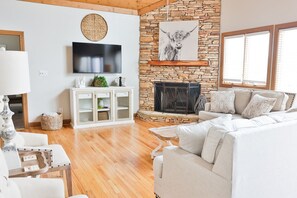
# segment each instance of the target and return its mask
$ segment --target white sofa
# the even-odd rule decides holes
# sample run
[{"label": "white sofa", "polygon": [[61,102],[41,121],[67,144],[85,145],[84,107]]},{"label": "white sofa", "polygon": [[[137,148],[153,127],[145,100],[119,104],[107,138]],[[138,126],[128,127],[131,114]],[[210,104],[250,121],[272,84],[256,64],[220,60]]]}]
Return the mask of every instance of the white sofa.
[{"label": "white sofa", "polygon": [[199,156],[188,152],[176,146],[167,147],[164,149],[163,156],[159,156],[154,159],[155,192],[157,197],[166,198],[179,198],[183,197],[190,198],[282,198],[297,198],[297,148],[296,144],[297,136],[297,113],[292,113],[293,118],[285,119],[275,124],[271,124],[259,127],[247,128],[240,129],[237,131],[228,133],[223,140],[221,149],[214,164],[208,163]]},{"label": "white sofa", "polygon": [[[235,93],[234,105],[235,113],[231,114],[233,115],[233,119],[239,119],[243,117],[241,115],[245,108],[247,106],[251,99],[255,94],[259,94],[265,96],[265,97],[273,95],[275,93],[281,93],[285,95],[284,99],[285,107],[282,111],[288,110],[288,109],[293,107],[297,107],[297,100],[295,100],[295,97],[296,93],[285,93],[268,90],[260,90],[240,89],[227,89],[227,91],[233,90]],[[209,102],[205,104],[205,110],[199,112],[199,122],[216,118],[221,116],[225,114],[226,113],[212,111],[211,108],[211,102]],[[272,110],[271,113],[279,113],[280,110]]]}]

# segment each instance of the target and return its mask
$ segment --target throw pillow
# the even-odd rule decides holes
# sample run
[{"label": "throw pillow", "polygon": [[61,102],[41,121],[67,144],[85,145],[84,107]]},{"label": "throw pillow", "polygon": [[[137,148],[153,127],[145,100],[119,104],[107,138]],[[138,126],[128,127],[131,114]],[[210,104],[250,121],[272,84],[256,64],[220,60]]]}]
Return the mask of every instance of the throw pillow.
[{"label": "throw pillow", "polygon": [[209,129],[213,126],[217,124],[221,124],[224,122],[232,119],[232,115],[228,114],[226,115],[221,117],[206,121],[193,125],[179,125],[176,129],[176,133],[179,139],[179,146],[183,149],[189,152],[194,154],[201,155],[202,150],[205,137]]},{"label": "throw pillow", "polygon": [[286,104],[288,100],[289,96],[286,94],[282,92],[270,91],[254,91],[252,95],[252,97],[257,94],[264,97],[271,98],[276,98],[276,102],[273,107],[272,110],[275,111],[284,111],[286,108]]},{"label": "throw pillow", "polygon": [[233,114],[235,113],[234,102],[235,98],[235,94],[234,91],[212,91],[211,93],[210,91],[211,97],[211,110],[212,112],[223,113],[229,113]]},{"label": "throw pillow", "polygon": [[243,117],[246,118],[252,118],[257,117],[263,114],[264,113],[269,113],[272,109],[277,99],[275,98],[269,98],[261,96],[257,94],[253,96],[250,102],[245,109],[242,114]]}]

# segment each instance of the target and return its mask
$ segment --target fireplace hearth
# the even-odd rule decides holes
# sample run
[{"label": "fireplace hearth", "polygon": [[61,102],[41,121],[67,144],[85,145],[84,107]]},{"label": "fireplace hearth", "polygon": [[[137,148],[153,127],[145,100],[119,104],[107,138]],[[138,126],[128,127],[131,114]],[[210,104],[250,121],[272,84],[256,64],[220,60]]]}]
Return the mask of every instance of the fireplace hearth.
[{"label": "fireplace hearth", "polygon": [[165,82],[157,82],[155,83],[154,102],[154,110],[160,112],[174,113],[187,114],[194,113],[194,106],[196,101],[200,94],[200,84],[198,83],[185,83]]}]

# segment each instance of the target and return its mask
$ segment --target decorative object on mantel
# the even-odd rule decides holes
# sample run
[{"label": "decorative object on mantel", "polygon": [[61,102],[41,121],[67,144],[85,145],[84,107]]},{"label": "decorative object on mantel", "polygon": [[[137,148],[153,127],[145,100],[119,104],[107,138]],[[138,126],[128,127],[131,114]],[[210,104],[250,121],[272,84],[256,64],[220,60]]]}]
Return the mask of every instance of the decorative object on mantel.
[{"label": "decorative object on mantel", "polygon": [[165,61],[151,60],[153,61],[149,61],[148,63],[153,66],[179,66],[194,67],[198,67],[209,66],[209,61],[205,60],[188,61]]},{"label": "decorative object on mantel", "polygon": [[92,83],[92,86],[97,87],[108,87],[108,84],[105,77],[103,76],[95,76]]},{"label": "decorative object on mantel", "polygon": [[94,14],[89,14],[84,17],[81,22],[81,30],[83,34],[88,40],[93,41],[97,41],[101,40],[106,36],[108,29],[108,28],[107,24],[105,20],[101,15],[96,14],[92,13]]},{"label": "decorative object on mantel", "polygon": [[169,60],[173,61],[180,60],[197,60],[198,56],[197,51],[198,53],[198,21],[175,21],[171,22],[160,22],[159,27],[159,60]]}]

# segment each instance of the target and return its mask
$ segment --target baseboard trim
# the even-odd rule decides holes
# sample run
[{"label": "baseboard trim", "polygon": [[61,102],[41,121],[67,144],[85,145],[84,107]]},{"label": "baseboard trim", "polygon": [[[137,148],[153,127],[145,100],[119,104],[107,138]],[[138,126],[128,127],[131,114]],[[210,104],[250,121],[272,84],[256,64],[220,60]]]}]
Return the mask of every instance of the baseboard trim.
[{"label": "baseboard trim", "polygon": [[[41,122],[30,122],[29,125],[29,127],[41,127]],[[64,119],[63,122],[63,126],[69,126],[70,125],[71,119]]]}]

